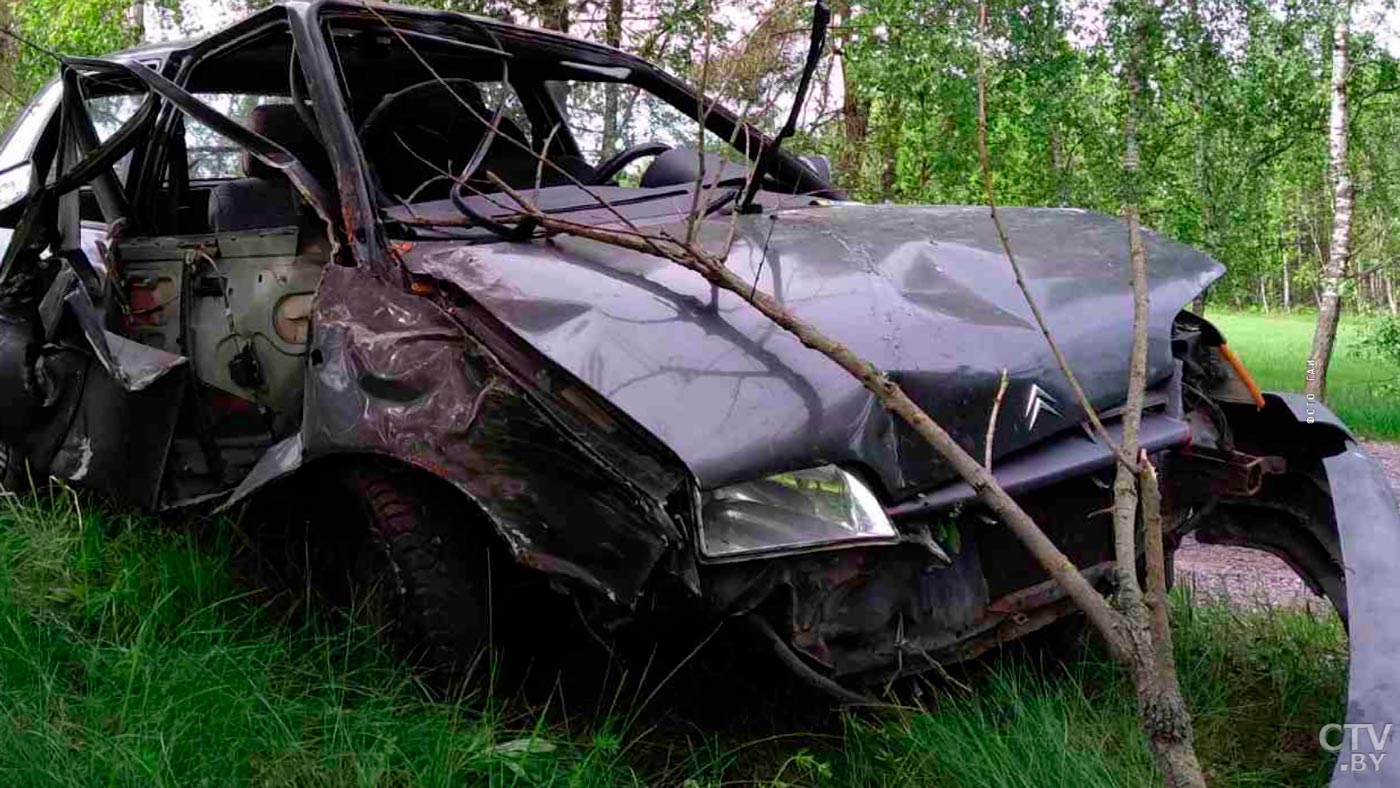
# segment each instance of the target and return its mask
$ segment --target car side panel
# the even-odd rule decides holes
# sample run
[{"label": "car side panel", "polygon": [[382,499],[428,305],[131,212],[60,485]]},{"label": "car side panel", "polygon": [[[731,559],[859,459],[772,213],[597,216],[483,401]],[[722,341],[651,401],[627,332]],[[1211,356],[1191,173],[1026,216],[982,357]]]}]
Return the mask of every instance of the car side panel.
[{"label": "car side panel", "polygon": [[[392,456],[424,469],[454,484],[484,511],[522,564],[577,581],[617,603],[633,604],[664,551],[682,544],[680,531],[664,508],[669,497],[683,490],[683,475],[652,461],[643,470],[622,467],[646,461],[600,432],[572,421],[559,402],[535,389],[543,380],[523,381],[470,333],[449,306],[380,278],[365,268],[327,267],[316,296],[302,435],[302,461],[335,454],[370,453]],[[255,470],[250,478],[263,479],[267,472]]]}]

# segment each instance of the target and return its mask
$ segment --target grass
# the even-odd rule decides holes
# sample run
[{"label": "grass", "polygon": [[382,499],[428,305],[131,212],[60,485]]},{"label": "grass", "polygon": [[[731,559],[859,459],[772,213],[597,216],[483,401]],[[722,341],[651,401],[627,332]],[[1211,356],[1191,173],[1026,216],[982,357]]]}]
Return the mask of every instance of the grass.
[{"label": "grass", "polygon": [[[1067,667],[1032,668],[1026,660],[1004,659],[964,674],[972,693],[950,687],[925,695],[923,709],[826,715],[813,732],[759,732],[741,700],[720,681],[702,692],[732,718],[724,734],[694,720],[696,698],[660,696],[643,712],[635,706],[657,681],[600,711],[564,711],[562,696],[536,705],[521,699],[433,698],[362,628],[292,612],[242,587],[229,569],[237,531],[219,521],[173,524],[112,514],[83,497],[61,491],[41,500],[0,498],[0,786],[569,786],[862,786],[917,787],[1152,786],[1151,764],[1137,732],[1134,701],[1119,671],[1091,654]],[[1337,619],[1281,610],[1248,613],[1176,599],[1177,645],[1183,684],[1196,717],[1198,748],[1215,786],[1315,786],[1325,783],[1331,760],[1316,743],[1319,726],[1342,719],[1345,687],[1345,640]]]},{"label": "grass", "polygon": [[[1400,366],[1364,353],[1359,346],[1361,325],[1355,318],[1342,321],[1329,371],[1327,405],[1359,435],[1373,439],[1400,440],[1400,408],[1395,405],[1395,382],[1400,379]],[[1264,390],[1302,391],[1316,315],[1308,313],[1273,315],[1209,310],[1207,316],[1224,334]]]}]

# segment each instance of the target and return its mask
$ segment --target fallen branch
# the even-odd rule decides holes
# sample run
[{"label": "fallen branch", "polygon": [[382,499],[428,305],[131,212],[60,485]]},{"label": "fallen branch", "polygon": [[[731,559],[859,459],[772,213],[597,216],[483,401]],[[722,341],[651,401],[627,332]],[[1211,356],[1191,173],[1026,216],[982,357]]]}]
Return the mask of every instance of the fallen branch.
[{"label": "fallen branch", "polygon": [[[1040,566],[1083,612],[1105,641],[1112,657],[1131,667],[1139,692],[1140,712],[1154,755],[1172,785],[1202,785],[1190,742],[1190,720],[1174,684],[1163,680],[1152,633],[1138,589],[1137,606],[1117,611],[994,478],[989,467],[997,413],[1007,385],[1005,371],[994,406],[985,448],[985,462],[980,463],[885,373],[792,312],[752,282],[743,280],[726,266],[738,217],[731,216],[730,235],[719,252],[709,252],[699,239],[698,224],[713,212],[697,198],[705,185],[701,174],[683,236],[643,232],[599,195],[577,184],[620,221],[621,229],[578,223],[546,214],[532,201],[489,171],[485,177],[519,209],[500,220],[532,227],[548,236],[569,236],[668,260],[704,278],[715,289],[732,293],[809,348],[821,353],[861,383],[882,406],[923,438],[1027,549]],[[1139,388],[1135,397],[1130,390],[1129,411],[1136,402],[1137,416],[1125,415],[1124,445],[1118,446],[1110,438],[1054,341],[1024,280],[995,209],[986,140],[984,67],[979,57],[979,146],[989,200],[1002,246],[1015,270],[1017,281],[1060,365],[1101,439],[1114,449],[1120,474],[1127,470],[1133,477],[1133,510],[1136,514],[1137,430],[1145,372],[1135,367],[1131,383]],[[1135,212],[1130,223],[1135,293],[1134,363],[1145,359],[1146,327],[1146,270]],[[1136,589],[1136,552],[1123,553],[1122,546],[1133,546],[1130,536],[1114,540],[1119,554],[1117,573]],[[744,192],[755,187],[752,172]],[[1157,508],[1157,531],[1160,536],[1160,512]],[[553,166],[542,157],[541,166]],[[985,29],[985,6],[981,18]]]}]

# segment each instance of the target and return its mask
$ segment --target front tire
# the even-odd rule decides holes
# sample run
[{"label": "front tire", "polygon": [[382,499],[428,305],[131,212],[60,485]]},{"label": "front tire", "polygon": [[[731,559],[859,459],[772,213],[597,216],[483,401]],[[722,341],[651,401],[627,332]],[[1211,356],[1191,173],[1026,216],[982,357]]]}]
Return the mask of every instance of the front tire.
[{"label": "front tire", "polygon": [[325,563],[349,581],[349,599],[359,618],[367,620],[391,641],[397,652],[435,679],[449,682],[466,677],[483,656],[490,642],[489,600],[489,537],[467,513],[471,510],[454,490],[413,470],[376,463],[362,463],[348,468],[329,484],[335,516],[320,516],[313,526],[313,537],[330,561],[318,560],[312,571],[326,571]]}]

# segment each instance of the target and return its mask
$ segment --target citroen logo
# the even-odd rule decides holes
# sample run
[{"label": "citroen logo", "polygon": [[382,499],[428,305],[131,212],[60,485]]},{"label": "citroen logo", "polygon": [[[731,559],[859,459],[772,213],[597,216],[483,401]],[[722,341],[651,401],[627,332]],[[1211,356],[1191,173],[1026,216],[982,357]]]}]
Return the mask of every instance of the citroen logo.
[{"label": "citroen logo", "polygon": [[1027,431],[1034,431],[1038,419],[1042,412],[1047,412],[1055,416],[1061,416],[1060,411],[1055,407],[1056,401],[1050,394],[1032,382],[1029,390],[1024,411],[1024,416],[1027,421]]}]

